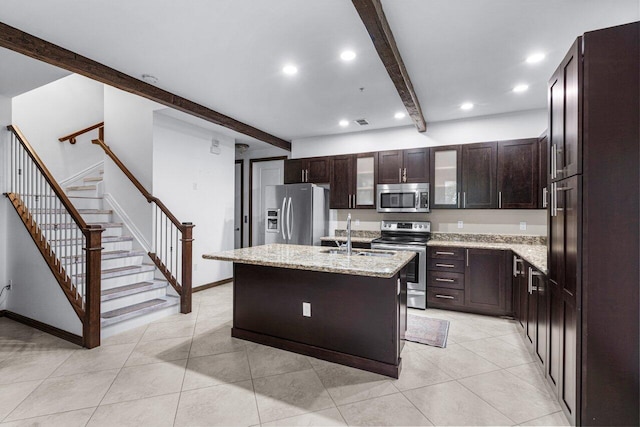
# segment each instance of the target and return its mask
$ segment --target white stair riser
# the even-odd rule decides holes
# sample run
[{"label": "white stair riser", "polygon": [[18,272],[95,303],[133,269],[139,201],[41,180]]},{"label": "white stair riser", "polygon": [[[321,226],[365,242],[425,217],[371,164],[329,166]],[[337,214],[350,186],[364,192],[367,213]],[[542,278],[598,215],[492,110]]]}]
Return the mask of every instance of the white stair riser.
[{"label": "white stair riser", "polygon": [[101,282],[103,290],[110,289],[135,283],[154,280],[154,272],[152,269],[151,271],[122,276],[115,277],[104,279],[103,278]]},{"label": "white stair riser", "polygon": [[107,223],[112,221],[112,214],[110,213],[81,213],[82,218],[88,223]]},{"label": "white stair riser", "polygon": [[180,305],[179,304],[169,307],[137,317],[118,323],[101,328],[101,338],[104,339],[119,333],[142,326],[163,318],[180,312]]},{"label": "white stair riser", "polygon": [[164,288],[154,289],[115,299],[101,302],[101,312],[104,313],[113,310],[126,307],[157,298],[164,298],[166,295],[166,287]]},{"label": "white stair riser", "polygon": [[[82,234],[80,230],[75,228],[60,228],[56,229],[48,228],[44,228],[44,234],[47,239],[50,240],[66,239],[74,237],[82,237]],[[107,227],[103,233],[102,232],[102,237],[119,237],[123,235],[122,227]]]},{"label": "white stair riser", "polygon": [[66,190],[65,193],[66,193],[68,197],[100,197],[99,189],[97,187],[96,189],[88,190]]},{"label": "white stair riser", "polygon": [[103,200],[99,198],[91,198],[90,195],[84,195],[85,197],[70,198],[72,203],[77,209],[103,209]]},{"label": "white stair riser", "polygon": [[101,264],[102,270],[121,267],[134,265],[138,265],[142,264],[144,256],[140,255],[140,256],[125,257],[109,259],[103,259]]},{"label": "white stair riser", "polygon": [[[123,257],[108,259],[102,259],[101,265],[101,269],[104,270],[115,268],[136,265],[141,265],[144,257],[141,255],[139,256]],[[81,268],[84,268],[84,258],[77,264],[81,264]]]}]

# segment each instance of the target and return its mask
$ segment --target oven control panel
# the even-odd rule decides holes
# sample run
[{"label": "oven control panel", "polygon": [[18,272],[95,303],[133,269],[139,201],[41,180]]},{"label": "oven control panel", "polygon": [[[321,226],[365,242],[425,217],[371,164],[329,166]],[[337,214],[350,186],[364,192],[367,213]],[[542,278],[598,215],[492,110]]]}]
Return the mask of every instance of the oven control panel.
[{"label": "oven control panel", "polygon": [[430,232],[431,225],[429,221],[395,221],[383,220],[381,224],[381,231],[395,231],[412,232],[416,232],[421,233]]}]

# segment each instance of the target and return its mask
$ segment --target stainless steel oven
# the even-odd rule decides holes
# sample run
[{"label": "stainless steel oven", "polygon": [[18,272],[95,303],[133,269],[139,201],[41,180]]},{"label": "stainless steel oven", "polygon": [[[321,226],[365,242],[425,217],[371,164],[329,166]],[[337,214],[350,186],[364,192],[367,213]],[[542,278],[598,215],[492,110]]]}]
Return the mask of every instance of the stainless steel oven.
[{"label": "stainless steel oven", "polygon": [[429,212],[429,183],[413,183],[411,184],[381,184],[377,185],[377,212]]},{"label": "stainless steel oven", "polygon": [[384,220],[381,225],[381,237],[373,241],[371,245],[372,249],[377,249],[403,251],[411,251],[417,254],[407,266],[407,303],[410,308],[426,309],[426,276],[427,254],[427,242],[430,237],[430,223],[426,221],[388,221]]}]

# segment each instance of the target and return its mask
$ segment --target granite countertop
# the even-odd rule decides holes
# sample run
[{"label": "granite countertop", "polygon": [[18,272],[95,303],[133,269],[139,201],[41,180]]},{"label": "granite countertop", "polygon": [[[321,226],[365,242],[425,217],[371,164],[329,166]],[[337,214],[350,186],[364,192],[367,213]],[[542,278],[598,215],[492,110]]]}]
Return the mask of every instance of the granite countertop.
[{"label": "granite countertop", "polygon": [[[496,235],[496,239],[486,238],[478,239],[473,235],[457,234],[455,240],[449,240],[447,236],[441,236],[442,233],[438,233],[433,239],[428,242],[428,246],[441,246],[489,249],[511,250],[516,254],[521,257],[543,273],[548,275],[547,266],[547,248],[546,244],[541,244],[544,240],[534,241],[530,243],[531,240],[525,239],[504,239],[504,236]],[[490,235],[481,235],[484,236],[492,236]]]},{"label": "granite countertop", "polygon": [[[340,254],[329,254],[325,252],[332,248],[317,246],[310,246],[279,244],[269,244],[203,255],[204,259],[228,261],[239,263],[323,272],[386,278],[392,277],[415,256],[415,252],[398,251],[389,257],[360,256],[356,255],[348,256]],[[357,252],[382,252],[358,249]]]}]

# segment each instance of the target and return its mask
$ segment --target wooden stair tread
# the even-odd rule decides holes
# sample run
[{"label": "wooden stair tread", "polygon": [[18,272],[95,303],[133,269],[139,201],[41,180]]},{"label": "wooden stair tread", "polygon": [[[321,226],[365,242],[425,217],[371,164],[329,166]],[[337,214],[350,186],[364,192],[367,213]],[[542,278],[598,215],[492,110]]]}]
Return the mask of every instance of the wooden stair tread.
[{"label": "wooden stair tread", "polygon": [[[146,253],[142,251],[115,250],[113,251],[102,251],[101,256],[102,260],[112,259],[133,257],[144,256]],[[66,256],[61,257],[61,259],[70,258],[75,258],[75,256]],[[79,258],[84,259],[84,254]]]},{"label": "wooden stair tread", "polygon": [[99,177],[87,177],[83,178],[83,182],[98,182],[103,181],[103,177],[101,176]]},{"label": "wooden stair tread", "polygon": [[80,186],[70,186],[65,188],[66,191],[87,191],[96,190],[98,186],[94,185],[82,185]]},{"label": "wooden stair tread", "polygon": [[101,314],[101,327],[104,327],[147,314],[159,310],[180,304],[179,298],[167,296],[163,299],[155,299],[110,311]]},{"label": "wooden stair tread", "polygon": [[167,283],[162,281],[145,281],[122,286],[101,291],[101,301],[106,301],[150,290],[166,288]]},{"label": "wooden stair tread", "polygon": [[[40,208],[36,208],[31,210],[32,212],[42,214],[52,214],[67,213],[66,209],[52,209]],[[94,209],[77,209],[78,213],[83,214],[112,214],[113,212],[112,210]]]},{"label": "wooden stair tread", "polygon": [[[73,228],[77,225],[73,222],[71,223],[60,223],[44,224],[40,225],[40,229],[64,229]],[[109,222],[92,222],[86,224],[91,225],[97,225],[103,228],[118,228],[123,227],[123,223]]]}]

